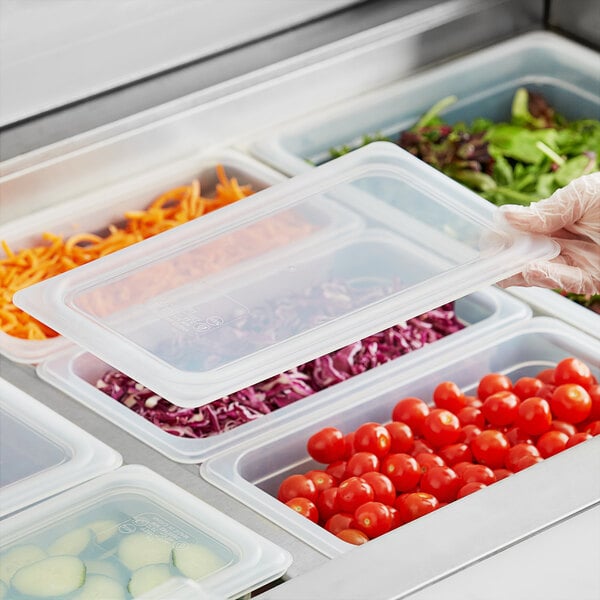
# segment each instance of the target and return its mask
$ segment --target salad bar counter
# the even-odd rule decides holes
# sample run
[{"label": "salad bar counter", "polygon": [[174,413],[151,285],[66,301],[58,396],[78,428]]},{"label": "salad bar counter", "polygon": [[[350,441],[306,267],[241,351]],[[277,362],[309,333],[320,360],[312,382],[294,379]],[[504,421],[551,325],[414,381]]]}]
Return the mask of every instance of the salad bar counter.
[{"label": "salad bar counter", "polygon": [[[600,170],[600,55],[588,44],[548,30],[542,2],[463,1],[413,3],[396,19],[216,84],[169,103],[0,163],[0,366],[0,598],[336,599],[457,598],[598,598],[600,550],[600,296],[573,296],[556,290],[496,286],[531,261],[556,257],[558,245],[545,237],[518,232],[503,221],[496,206],[537,202],[578,177]],[[545,561],[542,573],[531,557]]]}]

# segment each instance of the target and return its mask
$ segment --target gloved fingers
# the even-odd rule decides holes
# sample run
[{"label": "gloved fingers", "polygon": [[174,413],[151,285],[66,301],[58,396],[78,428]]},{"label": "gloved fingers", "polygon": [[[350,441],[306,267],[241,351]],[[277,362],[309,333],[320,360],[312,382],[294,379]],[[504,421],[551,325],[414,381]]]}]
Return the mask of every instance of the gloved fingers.
[{"label": "gloved fingers", "polygon": [[528,207],[512,205],[505,205],[499,208],[509,224],[520,230],[535,233],[549,234],[564,228],[576,234],[588,236],[597,243],[600,243],[600,172],[580,177],[552,194],[549,198],[533,203]]},{"label": "gloved fingers", "polygon": [[600,294],[600,280],[578,267],[556,262],[548,262],[540,261],[526,266],[520,274],[513,278],[509,278],[501,283],[502,287],[513,285],[535,286],[550,289],[559,289],[566,292],[580,294]]}]

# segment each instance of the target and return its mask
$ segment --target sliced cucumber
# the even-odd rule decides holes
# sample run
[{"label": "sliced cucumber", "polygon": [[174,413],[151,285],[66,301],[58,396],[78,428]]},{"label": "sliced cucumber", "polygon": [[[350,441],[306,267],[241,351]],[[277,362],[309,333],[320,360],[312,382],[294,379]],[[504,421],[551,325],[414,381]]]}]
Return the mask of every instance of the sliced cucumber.
[{"label": "sliced cucumber", "polygon": [[124,575],[124,569],[122,570],[115,564],[107,560],[85,560],[86,570],[87,576],[93,575],[102,575],[118,581],[122,581],[123,583],[129,578]]},{"label": "sliced cucumber", "polygon": [[197,580],[208,575],[224,566],[227,563],[218,555],[205,546],[195,544],[191,544],[178,548],[174,548],[172,554],[173,564],[183,575],[192,579]]},{"label": "sliced cucumber", "polygon": [[86,527],[84,527],[69,532],[63,535],[53,542],[48,549],[48,554],[52,556],[65,555],[72,555],[76,556],[82,553],[89,545],[92,540],[92,530]]},{"label": "sliced cucumber", "polygon": [[35,598],[61,597],[78,589],[83,585],[86,577],[86,571],[84,563],[78,558],[74,556],[52,556],[23,567],[14,574],[11,580],[11,586],[21,594],[31,596]]},{"label": "sliced cucumber", "polygon": [[75,594],[71,600],[126,600],[126,593],[123,584],[109,577],[102,575],[93,574],[87,576],[84,584]]},{"label": "sliced cucumber", "polygon": [[91,529],[94,536],[94,541],[99,544],[102,544],[107,541],[118,532],[119,525],[116,521],[110,520],[98,520],[86,525],[87,528]]},{"label": "sliced cucumber", "polygon": [[47,554],[44,549],[36,545],[25,545],[17,546],[0,555],[0,579],[9,587],[12,576],[20,569],[30,564],[46,558]]},{"label": "sliced cucumber", "polygon": [[133,572],[128,585],[128,591],[134,598],[143,594],[168,581],[172,576],[169,566],[165,564],[149,564]]},{"label": "sliced cucumber", "polygon": [[132,571],[139,569],[147,565],[163,563],[168,564],[171,560],[172,543],[165,539],[147,535],[141,532],[137,532],[123,538],[118,547],[118,557],[125,566]]}]

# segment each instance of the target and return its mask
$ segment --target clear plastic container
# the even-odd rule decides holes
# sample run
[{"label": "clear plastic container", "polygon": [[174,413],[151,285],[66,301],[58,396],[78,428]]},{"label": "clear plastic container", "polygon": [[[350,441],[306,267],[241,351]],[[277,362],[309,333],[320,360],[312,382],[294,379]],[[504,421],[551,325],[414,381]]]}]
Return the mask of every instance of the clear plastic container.
[{"label": "clear plastic container", "polygon": [[[164,431],[120,402],[115,401],[96,387],[96,382],[110,369],[109,365],[92,355],[77,348],[73,348],[47,360],[39,365],[37,371],[40,377],[138,438],[173,460],[183,463],[198,463],[215,454],[306,413],[311,412],[321,405],[321,394],[314,394],[257,419],[216,435],[199,439],[185,438]],[[403,362],[425,349],[428,353],[442,352],[450,347],[459,348],[470,338],[477,338],[507,324],[528,319],[531,315],[530,309],[524,304],[501,290],[491,287],[455,301],[455,310],[458,320],[466,327],[423,348],[396,358],[395,361]]]},{"label": "clear plastic container", "polygon": [[514,274],[528,261],[556,255],[557,245],[546,238],[522,234],[500,222],[496,208],[393,144],[380,142],[353,152],[312,171],[276,185],[234,205],[14,294],[15,304],[106,362],[179,406],[196,407],[260,381]]},{"label": "clear plastic container", "polygon": [[[210,196],[214,191],[218,181],[215,167],[219,164],[223,166],[228,177],[236,177],[240,185],[250,184],[253,190],[258,191],[285,179],[282,175],[245,155],[231,150],[222,150],[211,154],[203,153],[173,163],[139,178],[80,197],[75,200],[50,207],[9,223],[0,228],[0,240],[5,240],[13,251],[41,244],[41,233],[48,232],[67,237],[81,232],[98,233],[104,232],[109,225],[122,223],[125,212],[146,209],[161,193],[180,185],[188,184],[195,178],[199,178],[201,193]],[[24,340],[0,331],[0,353],[13,361],[25,363],[38,363],[66,346],[66,340],[60,336],[43,340]]]},{"label": "clear plastic container", "polygon": [[3,379],[0,379],[0,518],[120,466],[122,459],[117,452]]},{"label": "clear plastic container", "polygon": [[[352,431],[365,422],[390,422],[393,407],[401,397],[414,396],[430,401],[434,388],[442,381],[455,381],[466,394],[476,390],[479,379],[488,372],[504,373],[514,380],[524,376],[531,376],[569,356],[577,356],[591,366],[596,377],[600,376],[600,342],[555,319],[538,316],[527,323],[500,328],[479,340],[461,347],[460,353],[452,350],[429,358],[424,353],[410,365],[389,363],[376,370],[358,376],[322,393],[324,402],[321,409],[288,427],[284,427],[220,454],[202,464],[201,475],[211,483],[328,556],[336,556],[354,547],[288,508],[276,498],[278,487],[286,476],[320,467],[307,455],[306,442],[312,434],[327,426],[337,427],[344,433]],[[574,471],[582,470],[581,463],[569,463],[570,452],[591,454],[597,464],[599,439],[594,439],[572,448],[491,486],[484,493],[488,507],[493,494],[505,494],[511,503],[516,503],[523,494],[528,494],[528,475],[535,471],[537,480],[552,488],[560,481],[553,473],[555,466],[566,461]],[[584,507],[587,499],[564,495],[564,503],[560,491],[555,491],[557,507],[566,513]],[[396,529],[385,536],[396,536],[398,545],[402,546],[402,536],[412,528],[407,526]],[[437,522],[442,526],[443,512],[442,508]],[[594,485],[595,497],[597,503],[598,486]],[[593,473],[583,474],[589,480]]]},{"label": "clear plastic container", "polygon": [[70,593],[98,593],[98,585],[104,594],[91,597],[131,598],[139,596],[172,579],[170,586],[180,590],[186,578],[200,584],[205,591],[219,598],[237,598],[281,576],[291,564],[291,556],[287,552],[145,467],[129,465],[74,488],[21,513],[0,521],[2,569],[0,573],[6,586],[32,596],[40,586],[57,591],[53,596],[70,597]]}]

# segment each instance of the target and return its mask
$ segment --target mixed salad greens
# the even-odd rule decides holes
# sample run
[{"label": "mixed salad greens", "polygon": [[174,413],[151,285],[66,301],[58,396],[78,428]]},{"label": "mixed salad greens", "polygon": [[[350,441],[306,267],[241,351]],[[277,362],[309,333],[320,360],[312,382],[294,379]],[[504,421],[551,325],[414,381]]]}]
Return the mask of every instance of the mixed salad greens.
[{"label": "mixed salad greens", "polygon": [[[409,129],[402,132],[396,140],[377,134],[364,136],[361,146],[377,140],[394,141],[401,147],[497,205],[508,204],[526,205],[547,197],[576,178],[599,170],[600,144],[600,121],[588,118],[570,121],[555,111],[541,94],[519,87],[513,96],[510,121],[495,122],[485,118],[476,118],[471,123],[459,122],[450,124],[441,117],[444,110],[457,101],[457,96],[449,96],[436,103]],[[590,296],[567,294],[570,299],[600,313],[600,294]],[[330,157],[335,158],[352,150],[348,145],[330,149]]]}]

